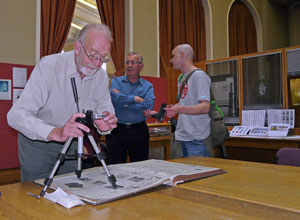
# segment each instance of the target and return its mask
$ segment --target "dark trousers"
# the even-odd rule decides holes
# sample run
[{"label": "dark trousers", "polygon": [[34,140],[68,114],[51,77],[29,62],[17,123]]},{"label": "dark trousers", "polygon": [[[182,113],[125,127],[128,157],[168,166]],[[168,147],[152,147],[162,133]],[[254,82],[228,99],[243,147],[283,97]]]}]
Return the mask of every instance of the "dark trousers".
[{"label": "dark trousers", "polygon": [[107,156],[107,163],[110,164],[125,163],[128,154],[131,162],[146,160],[148,159],[149,151],[149,132],[147,124],[145,122],[143,123],[128,125],[118,124],[117,128],[112,131],[111,134],[106,136],[107,152],[106,150]]},{"label": "dark trousers", "polygon": [[[52,142],[54,141],[47,142],[32,140],[19,133],[18,138],[18,147],[19,157],[21,168],[21,182],[30,181],[43,178],[49,177],[50,174],[57,160],[64,143]],[[64,160],[60,165],[57,171],[56,175],[68,173],[73,172],[77,167],[77,160]],[[67,152],[68,155],[75,155],[75,151],[78,145],[76,139],[73,139],[69,148]]]}]

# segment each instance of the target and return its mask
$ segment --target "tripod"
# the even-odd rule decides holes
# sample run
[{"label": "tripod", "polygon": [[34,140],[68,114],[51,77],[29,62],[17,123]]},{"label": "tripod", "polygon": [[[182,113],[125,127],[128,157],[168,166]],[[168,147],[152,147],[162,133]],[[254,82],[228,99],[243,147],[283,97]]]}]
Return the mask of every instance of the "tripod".
[{"label": "tripod", "polygon": [[[54,166],[48,178],[45,179],[44,183],[45,185],[43,189],[40,194],[40,196],[44,196],[45,193],[48,187],[52,184],[54,175],[59,167],[60,164],[64,161],[65,157],[65,155],[73,139],[73,137],[69,137],[65,143],[61,151],[60,152],[59,157]],[[109,181],[113,188],[117,188],[115,176],[111,174],[105,163],[103,154],[99,149],[93,137],[90,132],[84,132],[87,136],[92,146],[96,153],[96,156],[99,161],[102,165],[108,177],[108,181]],[[78,151],[77,155],[78,159],[78,169],[74,170],[78,178],[80,178],[82,170],[83,147],[83,139],[80,135],[78,138]]]},{"label": "tripod", "polygon": [[[44,183],[45,185],[43,189],[40,194],[40,196],[44,196],[45,193],[48,187],[52,184],[53,180],[53,178],[59,166],[64,160],[66,155],[65,155],[73,139],[73,137],[69,137],[65,143],[61,151],[60,152],[59,157],[54,166],[48,178],[45,179]],[[104,160],[104,155],[99,149],[93,137],[90,132],[83,132],[85,136],[86,134],[96,154],[97,159],[100,161],[108,177],[108,181],[109,181],[113,188],[117,188],[115,176],[110,173],[108,169]],[[78,138],[78,150],[77,154],[78,164],[78,169],[75,169],[75,173],[79,179],[81,176],[82,169],[83,149],[83,139],[80,135]],[[86,117],[84,118],[77,118],[76,121],[81,123],[87,126],[91,125],[92,127],[93,122],[92,122],[96,115],[93,115],[93,113],[90,109],[86,113]],[[77,103],[77,109],[79,113],[78,97],[75,80],[75,78],[71,78],[71,82],[75,101],[76,105]]]}]

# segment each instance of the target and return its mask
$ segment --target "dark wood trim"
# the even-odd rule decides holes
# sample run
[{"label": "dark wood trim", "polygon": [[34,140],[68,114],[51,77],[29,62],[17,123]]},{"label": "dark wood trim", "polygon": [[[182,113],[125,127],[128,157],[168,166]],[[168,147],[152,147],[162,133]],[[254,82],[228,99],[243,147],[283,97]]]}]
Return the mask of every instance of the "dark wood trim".
[{"label": "dark wood trim", "polygon": [[11,169],[6,169],[0,170],[0,185],[2,185],[14,183],[20,182],[20,168],[9,168]]}]

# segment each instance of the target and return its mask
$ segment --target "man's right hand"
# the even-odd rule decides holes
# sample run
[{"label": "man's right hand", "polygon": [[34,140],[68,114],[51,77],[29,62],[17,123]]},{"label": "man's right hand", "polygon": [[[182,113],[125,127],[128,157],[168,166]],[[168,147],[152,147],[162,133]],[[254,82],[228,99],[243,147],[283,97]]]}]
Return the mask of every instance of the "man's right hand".
[{"label": "man's right hand", "polygon": [[84,134],[83,133],[81,130],[86,131],[84,132],[89,132],[90,130],[88,127],[81,123],[74,121],[79,117],[84,118],[85,116],[85,114],[81,113],[76,113],[72,115],[72,116],[66,123],[63,127],[59,128],[54,128],[49,134],[47,138],[48,140],[62,142],[66,141],[68,137],[75,137],[82,136],[82,138]]}]

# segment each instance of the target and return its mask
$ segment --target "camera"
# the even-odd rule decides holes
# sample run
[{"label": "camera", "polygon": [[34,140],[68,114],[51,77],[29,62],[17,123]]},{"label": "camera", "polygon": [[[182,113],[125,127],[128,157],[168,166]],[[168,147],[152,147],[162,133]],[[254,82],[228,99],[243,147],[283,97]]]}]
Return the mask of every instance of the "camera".
[{"label": "camera", "polygon": [[93,124],[93,111],[89,110],[85,111],[87,112],[82,112],[85,113],[86,116],[83,118],[78,117],[75,121],[83,124],[87,126],[88,127],[92,126]]},{"label": "camera", "polygon": [[89,127],[93,125],[93,120],[96,119],[104,118],[106,116],[102,114],[94,114],[92,110],[87,110],[85,113],[83,110],[83,114],[84,112],[86,116],[85,118],[79,118],[81,117],[76,118],[76,120],[75,121],[83,124],[87,126],[88,127]]},{"label": "camera", "polygon": [[165,112],[167,112],[163,109],[167,107],[165,103],[162,103],[160,109],[158,113],[152,115],[151,117],[154,118],[158,119],[161,123],[162,122],[165,116]]}]

